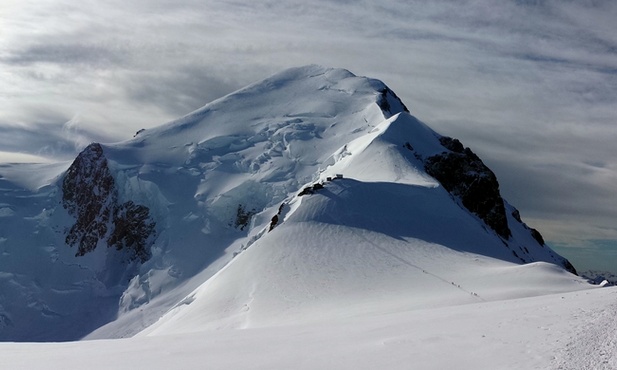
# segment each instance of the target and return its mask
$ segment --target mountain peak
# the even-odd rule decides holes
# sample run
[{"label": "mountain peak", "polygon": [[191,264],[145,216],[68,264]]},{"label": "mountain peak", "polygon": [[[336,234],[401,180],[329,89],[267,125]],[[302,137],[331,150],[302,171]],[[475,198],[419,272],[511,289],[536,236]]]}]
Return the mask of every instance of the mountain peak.
[{"label": "mountain peak", "polygon": [[[395,296],[417,296],[423,289],[409,287],[407,281],[419,281],[454,296],[447,302],[466,303],[478,300],[471,277],[492,272],[480,266],[518,266],[523,263],[550,263],[569,268],[569,263],[542,243],[538,233],[524,224],[516,210],[501,198],[497,179],[479,158],[457,140],[441,136],[410,114],[403,102],[382,82],[343,70],[313,65],[289,69],[219,99],[173,122],[140,132],[131,140],[113,144],[90,144],[54,184],[17,198],[10,192],[0,194],[7,208],[28,211],[4,213],[15,222],[0,222],[0,243],[5,249],[3,272],[22,271],[23,245],[36,256],[41,271],[29,281],[27,277],[6,286],[6,295],[35,297],[36,304],[0,306],[0,315],[15,327],[3,339],[33,339],[16,336],[22,326],[36,326],[44,333],[95,317],[111,322],[90,337],[134,335],[176,305],[181,307],[192,303],[198,288],[209,303],[197,310],[212,320],[205,327],[259,325],[276,322],[279,313],[289,321],[318,304],[331,307],[341,304],[335,298],[344,295],[350,304],[363,305],[375,297],[387,297],[394,306],[412,304]],[[253,316],[244,314],[244,308],[254,296],[261,306]],[[542,266],[538,276],[548,279],[568,279]],[[19,221],[26,226],[25,239],[7,226]],[[418,301],[420,306],[440,304],[427,293],[427,299]],[[451,290],[455,280],[469,281],[469,287]],[[76,308],[64,300],[69,295],[73,302],[95,302]],[[87,333],[76,329],[65,335],[75,338]],[[486,291],[483,300],[497,295]],[[91,321],[80,330],[92,330]],[[523,270],[507,270],[515,276]],[[48,244],[41,250],[42,236]],[[520,291],[535,291],[526,286]]]},{"label": "mountain peak", "polygon": [[[158,136],[162,135],[169,139],[180,136],[184,142],[186,138],[180,133],[187,128],[193,133],[201,133],[195,139],[202,141],[215,135],[242,133],[253,126],[264,128],[258,123],[277,119],[282,120],[293,118],[332,118],[337,115],[351,114],[354,109],[363,110],[372,103],[378,104],[375,108],[383,107],[383,111],[388,117],[407,110],[398,97],[381,81],[365,77],[359,77],[344,69],[327,68],[315,65],[287,69],[262,81],[253,84],[212,102],[180,119],[171,122],[158,128],[146,130],[137,135],[134,141],[141,142],[152,135]],[[218,117],[222,113],[230,118]]]}]

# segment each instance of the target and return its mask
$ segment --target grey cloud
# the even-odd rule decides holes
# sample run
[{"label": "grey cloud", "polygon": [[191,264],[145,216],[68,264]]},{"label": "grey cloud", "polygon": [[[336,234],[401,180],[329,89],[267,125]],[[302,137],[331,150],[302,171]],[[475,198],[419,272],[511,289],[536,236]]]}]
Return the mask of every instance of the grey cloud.
[{"label": "grey cloud", "polygon": [[[580,132],[572,132],[567,124],[563,129],[543,130],[543,122],[508,122],[512,125],[508,128],[498,126],[484,127],[476,121],[459,120],[455,123],[450,123],[445,133],[459,138],[466,145],[476,151],[489,167],[494,170],[500,182],[502,193],[513,205],[521,210],[524,218],[555,220],[571,225],[577,222],[595,227],[607,227],[613,225],[617,217],[617,201],[614,184],[617,183],[617,151],[614,144],[617,139],[617,133],[613,128],[594,125],[586,127],[583,123]],[[576,237],[582,230],[573,228],[565,228],[558,230],[563,233],[571,233],[569,237]],[[557,237],[549,232],[548,236]]]},{"label": "grey cloud", "polygon": [[[382,79],[411,107],[412,113],[443,134],[457,137],[479,154],[498,175],[505,196],[524,214],[549,226],[552,219],[568,225],[579,222],[591,235],[617,219],[612,185],[617,179],[616,149],[617,63],[616,3],[586,0],[558,1],[420,0],[350,1],[263,1],[141,0],[128,2],[102,1],[95,6],[63,0],[53,0],[39,4],[21,3],[21,18],[0,43],[0,59],[5,73],[0,75],[0,124],[0,152],[26,149],[33,154],[41,148],[68,157],[78,141],[128,138],[138,129],[159,124],[182,115],[236,89],[286,67],[314,63],[347,68],[356,73]],[[62,136],[63,126],[79,113],[78,132]],[[555,230],[575,236],[572,227]],[[57,113],[47,113],[52,106]]]},{"label": "grey cloud", "polygon": [[75,125],[75,118],[68,119],[60,115],[54,115],[53,113],[45,117],[41,117],[36,122],[32,122],[29,126],[13,126],[0,122],[0,147],[3,151],[29,154],[56,160],[67,160],[71,159],[88,144],[92,142],[108,142],[114,140],[99,133]]},{"label": "grey cloud", "polygon": [[39,63],[48,63],[62,65],[83,65],[108,68],[126,63],[127,59],[127,50],[122,50],[115,47],[106,47],[99,45],[92,45],[77,43],[70,44],[66,43],[52,44],[44,44],[32,46],[22,50],[15,51],[10,55],[2,59],[2,62],[7,64],[28,65]]},{"label": "grey cloud", "polygon": [[520,163],[502,163],[498,164],[503,191],[512,195],[509,199],[517,206],[525,209],[531,218],[548,217],[555,219],[571,219],[610,218],[617,219],[617,202],[614,198],[614,190],[609,188],[603,183],[588,182],[588,178],[594,175],[596,170],[592,168],[578,165],[558,164],[539,166],[526,166]]},{"label": "grey cloud", "polygon": [[158,106],[173,116],[181,116],[201,107],[205,104],[244,86],[244,84],[223,73],[215,74],[205,68],[199,68],[194,65],[165,72],[154,72],[132,75],[124,85],[125,92],[127,99],[136,101],[142,104],[150,104]]}]

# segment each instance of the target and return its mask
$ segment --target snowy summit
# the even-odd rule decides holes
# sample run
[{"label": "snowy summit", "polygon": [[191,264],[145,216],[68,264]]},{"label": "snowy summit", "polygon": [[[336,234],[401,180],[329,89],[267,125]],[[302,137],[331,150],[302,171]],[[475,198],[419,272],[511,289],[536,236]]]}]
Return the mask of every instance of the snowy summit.
[{"label": "snowy summit", "polygon": [[[596,289],[577,276],[573,265],[546,246],[539,232],[525,225],[518,211],[501,197],[496,176],[473,151],[454,138],[439,135],[410,114],[404,103],[382,82],[339,69],[307,66],[288,70],[214,101],[186,116],[159,127],[137,132],[133,139],[115,144],[90,143],[72,163],[4,165],[0,170],[0,338],[6,341],[56,341],[133,337],[126,340],[68,342],[61,344],[7,344],[0,347],[3,353],[26,347],[41,354],[29,359],[11,354],[12,368],[40,368],[69,350],[93,356],[98,347],[119,355],[98,357],[95,368],[119,368],[137,352],[149,354],[142,360],[145,368],[163,368],[174,362],[186,367],[207,363],[230,368],[411,368],[405,362],[410,348],[425,354],[416,358],[422,368],[444,368],[465,359],[472,368],[515,368],[514,359],[530,352],[520,368],[562,366],[571,362],[572,353],[555,345],[528,349],[504,343],[508,333],[497,330],[495,324],[514,331],[518,338],[531,338],[520,316],[536,312],[536,321],[565,328],[549,308],[562,315],[574,306],[557,306],[566,299],[589,310],[585,295],[605,303],[613,288]],[[487,342],[483,353],[502,365],[493,366],[466,353],[470,344],[481,346]],[[443,345],[454,352],[449,358],[427,358]],[[496,355],[507,348],[515,349],[509,356]],[[426,320],[436,320],[442,324],[426,326]],[[483,338],[501,335],[502,342]],[[164,361],[167,352],[173,362]]]}]

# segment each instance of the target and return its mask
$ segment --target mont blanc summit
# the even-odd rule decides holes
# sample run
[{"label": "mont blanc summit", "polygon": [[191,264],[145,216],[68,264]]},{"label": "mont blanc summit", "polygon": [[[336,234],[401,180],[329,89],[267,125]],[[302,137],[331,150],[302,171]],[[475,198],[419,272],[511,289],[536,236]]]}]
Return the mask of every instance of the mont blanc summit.
[{"label": "mont blanc summit", "polygon": [[457,139],[439,135],[412,115],[404,103],[381,81],[352,74],[348,70],[311,66],[289,69],[217,100],[181,118],[158,127],[138,131],[132,139],[114,144],[90,143],[72,163],[3,165],[0,169],[0,339],[15,341],[52,341],[136,336],[181,335],[209,330],[228,330],[335,322],[383,314],[575,291],[590,287],[576,275],[573,265],[546,246],[539,232],[527,226],[516,209],[501,197],[498,179],[479,157]]}]

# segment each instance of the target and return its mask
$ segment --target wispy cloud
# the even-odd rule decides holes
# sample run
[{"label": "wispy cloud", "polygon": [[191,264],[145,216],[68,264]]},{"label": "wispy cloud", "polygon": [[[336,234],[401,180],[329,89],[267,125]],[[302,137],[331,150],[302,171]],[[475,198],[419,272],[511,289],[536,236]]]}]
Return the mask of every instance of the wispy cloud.
[{"label": "wispy cloud", "polygon": [[[382,79],[411,107],[413,113],[443,134],[457,137],[480,154],[499,176],[505,196],[552,239],[600,235],[599,230],[608,230],[617,218],[617,201],[613,189],[617,176],[617,60],[617,2],[584,0],[557,1],[421,0],[349,1],[342,0],[219,1],[189,0],[88,1],[40,0],[35,2],[11,1],[0,4],[0,152],[19,152],[65,158],[89,140],[119,140],[131,137],[137,129],[157,125],[191,111],[216,98],[287,67],[312,63],[348,68],[356,73]],[[609,231],[602,238],[617,237]],[[576,224],[581,227],[557,227]]]},{"label": "wispy cloud", "polygon": [[0,125],[0,147],[4,153],[14,153],[22,155],[31,155],[44,158],[60,160],[70,160],[85,147],[93,141],[105,142],[111,139],[98,132],[91,131],[81,126],[78,114],[65,122],[63,117],[50,115],[43,120],[40,116],[37,121],[28,125],[20,126]]}]

